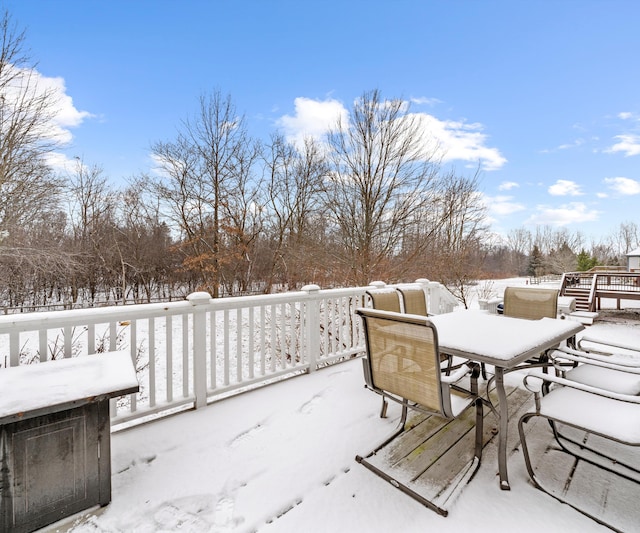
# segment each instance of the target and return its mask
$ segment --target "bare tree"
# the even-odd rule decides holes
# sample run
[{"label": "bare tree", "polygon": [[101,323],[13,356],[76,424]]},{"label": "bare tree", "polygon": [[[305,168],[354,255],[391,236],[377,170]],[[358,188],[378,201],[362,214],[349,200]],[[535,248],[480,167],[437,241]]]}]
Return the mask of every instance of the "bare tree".
[{"label": "bare tree", "polygon": [[191,119],[184,122],[176,140],[172,142],[157,142],[151,148],[159,164],[161,177],[154,185],[155,190],[167,209],[167,215],[177,224],[183,234],[184,268],[200,277],[202,286],[215,297],[219,296],[220,286],[223,280],[223,267],[238,258],[225,245],[226,231],[232,223],[229,208],[240,187],[248,193],[252,162],[256,159],[257,147],[247,134],[244,117],[238,116],[230,96],[223,97],[218,90],[210,95],[200,97],[198,113]]},{"label": "bare tree", "polygon": [[92,302],[100,294],[107,295],[118,276],[118,269],[114,268],[113,261],[115,249],[115,193],[111,188],[99,165],[87,166],[81,159],[77,159],[75,169],[67,176],[67,180],[73,251],[81,257],[82,268],[74,271],[71,281],[73,303],[79,298],[81,289],[87,288],[89,292],[86,298]]},{"label": "bare tree", "polygon": [[513,273],[520,275],[524,275],[527,273],[528,259],[528,255],[532,247],[532,236],[530,231],[524,228],[516,228],[508,232],[507,239],[507,245],[511,253],[511,260],[510,262]]},{"label": "bare tree", "polygon": [[467,308],[470,301],[470,287],[475,281],[484,277],[484,260],[492,244],[486,217],[486,208],[478,192],[479,176],[478,172],[471,178],[465,178],[457,175],[454,171],[450,171],[444,179],[443,192],[433,209],[437,214],[440,224],[438,229],[429,240],[428,261],[424,262],[428,278],[442,282]]},{"label": "bare tree", "polygon": [[305,139],[303,146],[299,148],[287,142],[281,134],[274,134],[264,156],[266,172],[268,176],[267,183],[270,246],[269,247],[269,265],[265,273],[265,291],[270,292],[277,278],[280,283],[294,289],[299,280],[311,281],[317,257],[313,252],[321,234],[318,225],[312,226],[321,208],[321,199],[320,194],[323,189],[323,181],[328,172],[325,157],[317,142],[310,138]]},{"label": "bare tree", "polygon": [[415,224],[416,214],[432,203],[437,173],[435,149],[429,148],[417,117],[408,113],[407,103],[399,99],[383,100],[378,90],[363,93],[353,107],[349,124],[340,119],[328,135],[332,168],[327,180],[326,191],[327,207],[338,230],[339,242],[336,257],[349,269],[345,279],[350,283],[365,284],[375,277],[393,277],[389,261],[402,246],[402,239]]},{"label": "bare tree", "polygon": [[48,127],[55,115],[56,94],[49,90],[45,90],[38,86],[34,66],[25,48],[25,34],[17,29],[7,11],[0,20],[0,231],[10,231],[35,219],[43,207],[57,204],[60,183],[53,175],[44,158],[58,145],[57,140],[50,135]]}]

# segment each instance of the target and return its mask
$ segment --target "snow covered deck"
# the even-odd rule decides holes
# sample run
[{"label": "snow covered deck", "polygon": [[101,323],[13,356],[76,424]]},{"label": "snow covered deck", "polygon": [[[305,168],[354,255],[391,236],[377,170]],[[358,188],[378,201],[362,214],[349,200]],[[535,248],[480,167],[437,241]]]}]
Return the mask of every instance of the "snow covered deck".
[{"label": "snow covered deck", "polygon": [[[482,466],[476,477],[467,485],[450,508],[446,519],[418,504],[355,462],[355,454],[367,452],[394,429],[399,416],[399,407],[390,405],[388,419],[379,419],[380,398],[364,388],[361,361],[357,359],[216,403],[207,407],[115,433],[112,438],[113,476],[113,499],[111,505],[78,518],[63,529],[59,526],[44,531],[103,532],[189,531],[194,532],[409,532],[436,529],[442,532],[471,530],[516,531],[580,531],[585,533],[609,530],[534,488],[528,480],[519,448],[508,456],[512,491],[499,490],[495,444],[490,443],[485,449]],[[639,333],[623,325],[613,334],[625,333],[629,341]],[[517,432],[509,432],[509,449],[518,447]],[[522,375],[508,374],[509,385],[519,385]],[[602,332],[610,335],[611,325]],[[589,332],[596,334],[597,324]]]}]

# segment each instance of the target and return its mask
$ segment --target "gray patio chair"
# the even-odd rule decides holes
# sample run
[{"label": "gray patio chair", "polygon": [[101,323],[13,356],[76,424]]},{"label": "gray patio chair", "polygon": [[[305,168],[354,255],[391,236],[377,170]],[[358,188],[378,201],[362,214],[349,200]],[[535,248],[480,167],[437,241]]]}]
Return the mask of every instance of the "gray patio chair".
[{"label": "gray patio chair", "polygon": [[[411,285],[398,285],[396,288],[402,297],[403,309],[405,313],[423,316],[431,316],[428,312],[427,296],[423,288],[419,285]],[[441,360],[447,363],[445,370],[446,374],[459,367],[453,365],[453,356],[441,353]],[[486,369],[483,362],[481,365],[481,374],[483,379],[487,379]]]},{"label": "gray patio chair", "polygon": [[546,317],[553,318],[557,318],[557,310],[558,290],[554,289],[538,288],[512,287],[506,287],[504,294],[504,316],[536,320]]},{"label": "gray patio chair", "polygon": [[[555,289],[520,287],[507,287],[504,292],[504,316],[515,318],[520,318],[530,320],[538,320],[546,317],[555,319],[557,316],[557,303],[559,290]],[[537,357],[526,361],[526,365],[539,365],[544,367],[548,365],[548,357],[543,353]],[[569,338],[568,343],[574,345],[574,340]]]},{"label": "gray patio chair", "polygon": [[429,316],[426,294],[421,286],[417,285],[397,285],[397,290],[400,294],[402,298],[404,313],[413,314],[423,316]]},{"label": "gray patio chair", "polygon": [[[615,478],[640,483],[640,472],[636,466],[625,460],[624,448],[640,446],[640,396],[618,393],[552,375],[530,374],[524,378],[524,385],[535,394],[535,411],[524,414],[519,421],[519,433],[527,471],[534,486],[596,521],[613,529],[617,529],[582,506],[580,497],[571,502],[568,496],[569,481],[560,480],[555,491],[550,485],[557,481],[557,467],[550,468],[551,474],[544,481],[534,468],[524,426],[534,417],[546,419],[550,424],[536,425],[536,431],[550,428],[556,441],[560,447],[560,456],[570,459],[566,468],[573,484],[573,474],[581,461],[607,472],[614,480],[608,480],[612,485],[616,484]],[[595,491],[599,476],[591,475],[586,478],[582,493]],[[581,431],[580,439],[573,440],[564,438],[563,432],[571,429]],[[601,443],[614,442],[618,447],[615,456],[609,453],[606,446]],[[595,435],[595,441],[601,440],[598,449],[584,445]],[[540,382],[551,385],[550,391],[543,395]],[[549,461],[540,461],[544,466]],[[550,450],[555,448],[545,447]]]},{"label": "gray patio chair", "polygon": [[401,312],[400,294],[395,289],[391,288],[386,288],[382,289],[377,289],[367,290],[366,293],[371,300],[372,306],[375,309],[397,312]]},{"label": "gray patio chair", "polygon": [[[401,300],[404,295],[402,291],[392,288],[372,289],[365,292],[370,298],[373,309],[400,313],[401,312],[426,316],[426,296],[423,290],[419,288],[422,299],[422,304],[420,301],[420,294],[417,293],[415,287],[407,288],[409,297],[408,308],[406,300]],[[441,361],[446,364],[442,370],[446,373],[450,373],[453,367],[452,357],[445,354],[441,354]],[[387,405],[383,400],[380,417],[385,418]]]},{"label": "gray patio chair", "polygon": [[[482,451],[483,421],[483,404],[478,395],[477,383],[479,368],[477,364],[463,365],[448,377],[441,372],[436,327],[425,317],[361,308],[355,312],[363,318],[367,352],[364,366],[366,387],[382,396],[384,402],[391,400],[403,405],[398,427],[393,434],[366,456],[357,456],[356,460],[400,490],[434,511],[446,516],[447,511],[390,476],[367,460],[404,432],[409,408],[453,420],[473,404],[476,408],[475,455],[471,466],[470,481],[480,464]],[[470,377],[470,390],[459,388],[456,384],[466,377]]]},{"label": "gray patio chair", "polygon": [[578,340],[576,348],[584,352],[606,355],[624,354],[637,357],[640,361],[640,345],[633,345],[624,343],[606,338],[589,335],[584,335]]},{"label": "gray patio chair", "polygon": [[606,355],[591,353],[566,347],[549,352],[549,357],[556,369],[556,374],[561,377],[587,385],[593,386],[621,394],[634,395],[640,395],[640,360],[626,355],[618,355],[614,354]]}]

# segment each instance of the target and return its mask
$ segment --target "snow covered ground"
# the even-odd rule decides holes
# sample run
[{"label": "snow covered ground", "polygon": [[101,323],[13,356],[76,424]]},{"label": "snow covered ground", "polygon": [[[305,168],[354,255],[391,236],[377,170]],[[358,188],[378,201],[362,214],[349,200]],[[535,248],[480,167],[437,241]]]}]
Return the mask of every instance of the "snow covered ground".
[{"label": "snow covered ground", "polygon": [[[441,532],[480,531],[579,531],[583,533],[608,531],[603,527],[539,491],[529,483],[520,451],[509,458],[510,492],[498,488],[496,450],[491,446],[486,448],[481,469],[452,506],[446,519],[416,503],[354,461],[355,454],[366,452],[395,428],[400,409],[390,405],[388,419],[379,419],[380,397],[364,389],[361,360],[352,361],[216,403],[198,411],[192,411],[117,433],[112,436],[113,498],[111,505],[44,531],[103,532],[265,532],[291,533],[312,532],[412,532],[436,530]],[[640,344],[640,323],[637,312],[606,317],[588,328],[590,334],[613,338],[628,343]],[[514,373],[507,376],[512,385],[521,382],[521,375]],[[500,284],[516,284],[505,280],[493,285],[501,295]]]}]

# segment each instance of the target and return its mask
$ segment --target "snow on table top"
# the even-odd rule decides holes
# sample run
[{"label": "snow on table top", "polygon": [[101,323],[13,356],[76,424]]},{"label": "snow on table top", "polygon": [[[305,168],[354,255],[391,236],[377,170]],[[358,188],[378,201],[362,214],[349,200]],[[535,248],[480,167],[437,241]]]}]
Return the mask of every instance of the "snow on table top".
[{"label": "snow on table top", "polygon": [[27,365],[0,370],[0,421],[2,418],[47,409],[53,411],[52,407],[68,404],[82,400],[90,400],[95,397],[116,396],[139,390],[134,367],[129,354],[125,352],[110,352],[108,353],[78,357]]},{"label": "snow on table top", "polygon": [[474,310],[464,310],[430,317],[431,322],[436,326],[441,352],[453,351],[455,355],[478,355],[480,360],[510,361],[516,359],[515,364],[521,363],[521,357],[527,354],[525,359],[537,350],[544,351],[585,328],[579,323],[572,321],[548,318],[537,320],[529,320],[490,314]]}]

